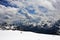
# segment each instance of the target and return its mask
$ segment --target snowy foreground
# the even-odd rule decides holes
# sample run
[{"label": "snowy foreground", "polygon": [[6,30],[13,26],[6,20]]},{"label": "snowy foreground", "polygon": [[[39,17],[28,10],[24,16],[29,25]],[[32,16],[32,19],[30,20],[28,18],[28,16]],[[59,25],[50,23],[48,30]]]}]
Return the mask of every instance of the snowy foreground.
[{"label": "snowy foreground", "polygon": [[31,32],[18,31],[6,30],[8,31],[4,30],[5,31],[1,30],[0,31],[0,40],[60,40],[60,36],[56,35],[51,35],[43,34],[39,34]]}]

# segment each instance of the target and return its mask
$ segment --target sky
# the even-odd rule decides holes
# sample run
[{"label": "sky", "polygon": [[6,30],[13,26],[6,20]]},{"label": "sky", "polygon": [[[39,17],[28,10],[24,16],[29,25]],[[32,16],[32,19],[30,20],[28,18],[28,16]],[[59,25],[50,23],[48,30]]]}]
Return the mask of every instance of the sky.
[{"label": "sky", "polygon": [[[29,24],[28,25],[32,24],[35,25],[40,25],[43,21],[44,25],[45,23],[49,25],[47,26],[49,26],[55,22],[56,21],[60,19],[60,1],[58,0],[0,0],[0,22],[3,22],[4,21],[8,23],[9,24],[13,23],[15,21],[21,21],[22,23],[27,25],[27,21]],[[50,23],[46,21],[51,21],[51,23]]]}]

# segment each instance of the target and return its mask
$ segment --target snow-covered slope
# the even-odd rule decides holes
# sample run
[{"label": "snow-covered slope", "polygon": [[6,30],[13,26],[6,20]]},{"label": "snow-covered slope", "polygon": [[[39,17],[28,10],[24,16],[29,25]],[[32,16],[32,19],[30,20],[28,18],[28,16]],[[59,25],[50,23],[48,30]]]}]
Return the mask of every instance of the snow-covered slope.
[{"label": "snow-covered slope", "polygon": [[0,40],[60,40],[60,36],[52,35],[39,34],[31,32],[27,32],[21,31],[23,32],[19,31],[13,31],[9,30],[11,31],[5,31],[7,30],[4,31],[0,30]]}]

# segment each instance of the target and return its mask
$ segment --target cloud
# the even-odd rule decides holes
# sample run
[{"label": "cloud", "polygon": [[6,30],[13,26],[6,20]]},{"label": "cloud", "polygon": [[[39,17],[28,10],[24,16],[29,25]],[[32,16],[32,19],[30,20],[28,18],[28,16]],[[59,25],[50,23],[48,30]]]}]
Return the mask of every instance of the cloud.
[{"label": "cloud", "polygon": [[21,7],[25,6],[23,7],[30,5],[37,5],[35,6],[40,5],[41,5],[51,10],[54,9],[54,8],[51,2],[46,0],[16,0],[18,1],[14,0],[6,0],[12,5],[16,5],[17,7]]},{"label": "cloud", "polygon": [[19,20],[22,16],[23,19],[23,16],[19,14],[18,13],[18,8],[10,7],[5,7],[4,5],[0,5],[0,20],[6,21],[9,22],[7,21],[11,22],[15,20]]},{"label": "cloud", "polygon": [[[58,3],[56,2],[56,5],[54,4],[55,3],[55,0],[52,0],[50,1],[50,0],[49,1],[48,0],[5,0],[10,4],[8,4],[9,6],[7,6],[0,4],[0,20],[2,20],[12,24],[11,23],[15,21],[21,21],[23,24],[26,24],[29,23],[28,25],[33,24],[33,25],[39,25],[42,24],[42,21],[44,24],[48,24],[49,26],[56,21],[60,19],[60,12],[58,11]],[[51,21],[51,23],[47,22],[47,21]],[[55,5],[57,8],[55,8]],[[12,8],[11,6],[13,6]],[[10,6],[10,5],[12,5]],[[2,2],[2,1],[1,1]],[[60,4],[59,4],[60,5]],[[57,6],[56,5],[57,5]],[[16,6],[16,7],[15,6]]]}]

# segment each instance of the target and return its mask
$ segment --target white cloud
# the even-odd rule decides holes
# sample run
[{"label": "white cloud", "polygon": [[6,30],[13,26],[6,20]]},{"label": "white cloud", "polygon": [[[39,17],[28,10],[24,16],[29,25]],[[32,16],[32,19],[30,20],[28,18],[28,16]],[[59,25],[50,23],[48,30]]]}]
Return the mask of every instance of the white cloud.
[{"label": "white cloud", "polygon": [[[47,23],[48,24],[49,22],[46,21],[52,21],[53,24],[56,21],[60,19],[60,12],[57,10],[58,8],[55,8],[55,6],[58,7],[58,6],[56,6],[57,4],[55,5],[55,4],[53,4],[55,2],[55,0],[51,0],[51,1],[50,0],[27,0],[26,2],[25,0],[7,0],[8,2],[10,2],[11,5],[16,5],[18,8],[14,8],[14,7],[6,7],[4,5],[0,5],[0,10],[1,12],[0,12],[0,15],[1,15],[0,20],[3,20],[4,19],[4,21],[9,21],[9,22],[16,21],[16,20],[23,20],[22,22],[24,22],[26,24],[26,22],[29,22],[30,23],[31,22],[31,23],[35,23],[38,22],[38,24],[41,23],[42,21],[44,21],[44,23]],[[35,14],[31,14],[25,9],[27,7],[29,8],[28,6],[31,6],[32,5],[34,10],[35,10]],[[42,6],[48,9],[48,12],[45,13],[40,11],[40,9],[37,7]],[[22,10],[24,15],[21,14],[21,13],[18,12],[20,10]],[[6,19],[6,20],[3,18],[7,16],[9,19]],[[53,3],[52,3],[53,2]],[[59,4],[60,5],[60,4]],[[55,5],[55,6],[54,5]],[[32,9],[31,9],[32,10]],[[24,20],[25,20],[25,21]]]},{"label": "white cloud", "polygon": [[[23,18],[23,16],[19,14],[18,13],[18,8],[10,7],[5,7],[4,5],[0,5],[0,20],[1,20],[9,22],[8,21],[10,22],[16,20],[20,20],[18,19]],[[9,19],[4,19],[7,18]]]},{"label": "white cloud", "polygon": [[47,0],[25,0],[27,1],[23,0],[16,0],[18,1],[14,0],[6,0],[9,1],[11,5],[15,5],[19,7],[23,6],[21,7],[31,5],[37,5],[35,6],[40,5],[41,5],[51,10],[54,9],[54,8],[51,2]]}]

